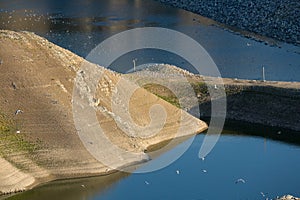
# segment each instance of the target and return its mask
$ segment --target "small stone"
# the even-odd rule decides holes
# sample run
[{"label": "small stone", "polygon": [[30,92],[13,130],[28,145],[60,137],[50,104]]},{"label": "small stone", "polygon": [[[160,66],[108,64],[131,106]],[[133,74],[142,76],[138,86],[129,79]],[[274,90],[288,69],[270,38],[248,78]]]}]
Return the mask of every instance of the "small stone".
[{"label": "small stone", "polygon": [[276,199],[278,200],[300,200],[300,199],[291,195],[287,195],[283,196],[279,198]]},{"label": "small stone", "polygon": [[12,84],[11,84],[13,88],[13,89],[17,89],[17,87],[15,83],[13,81]]}]

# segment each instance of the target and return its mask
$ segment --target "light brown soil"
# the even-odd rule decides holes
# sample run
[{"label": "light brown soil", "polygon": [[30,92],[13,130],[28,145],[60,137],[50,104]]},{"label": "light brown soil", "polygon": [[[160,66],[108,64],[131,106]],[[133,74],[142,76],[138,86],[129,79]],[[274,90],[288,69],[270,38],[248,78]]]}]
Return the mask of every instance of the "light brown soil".
[{"label": "light brown soil", "polygon": [[[59,47],[32,33],[0,30],[0,58],[2,62],[0,66],[0,111],[15,123],[8,134],[16,134],[17,129],[22,140],[20,147],[16,144],[12,151],[5,151],[0,159],[0,175],[5,172],[8,176],[0,176],[0,193],[8,193],[12,191],[28,189],[38,184],[52,180],[58,179],[105,174],[109,173],[113,170],[98,161],[86,150],[78,136],[77,131],[74,125],[72,109],[72,99],[74,79],[84,59],[64,49]],[[164,128],[156,135],[149,138],[130,137],[117,127],[115,122],[117,116],[112,115],[111,102],[112,90],[120,79],[121,75],[104,69],[105,78],[99,81],[100,86],[93,99],[98,121],[105,130],[107,137],[121,148],[130,151],[143,153],[149,146],[178,137],[194,134],[204,131],[208,126],[201,121],[141,88],[136,91],[130,101],[129,106],[132,120],[139,125],[147,125],[150,119],[148,115],[149,109],[153,104],[159,104],[164,107],[168,116]],[[124,159],[123,163],[118,163],[119,167],[132,164],[132,160]],[[24,112],[17,115],[14,114],[18,108]],[[184,117],[184,123],[180,124],[180,117]],[[106,153],[107,149],[102,149],[102,154]],[[35,148],[26,148],[32,144]],[[11,147],[3,141],[7,148]],[[173,134],[178,131],[178,136]],[[126,89],[126,84],[122,86]]]},{"label": "light brown soil", "polygon": [[[199,116],[198,110],[200,109],[200,116],[207,119],[211,117],[211,97],[213,92],[213,99],[217,100],[221,98],[226,99],[226,119],[265,125],[279,128],[289,129],[295,131],[300,131],[300,109],[299,105],[300,99],[300,82],[283,82],[271,81],[249,80],[234,79],[224,78],[204,77],[200,75],[196,75],[171,65],[160,65],[151,67],[145,72],[139,72],[129,75],[134,79],[139,80],[138,76],[153,73],[164,74],[163,79],[167,82],[172,82],[172,86],[183,93],[177,97],[180,99],[174,98],[174,95],[167,90],[161,90],[161,87],[154,84],[144,86],[147,90],[178,106],[176,102],[186,100],[188,106],[186,109],[195,116]],[[179,79],[175,78],[173,74],[179,73],[186,77],[188,84],[183,84]],[[193,94],[185,94],[184,91],[187,91],[188,85],[194,89]],[[145,81],[144,78],[138,83],[142,86]],[[221,116],[217,109],[215,116]],[[198,101],[190,101],[197,96]],[[224,92],[221,92],[223,87]]]}]

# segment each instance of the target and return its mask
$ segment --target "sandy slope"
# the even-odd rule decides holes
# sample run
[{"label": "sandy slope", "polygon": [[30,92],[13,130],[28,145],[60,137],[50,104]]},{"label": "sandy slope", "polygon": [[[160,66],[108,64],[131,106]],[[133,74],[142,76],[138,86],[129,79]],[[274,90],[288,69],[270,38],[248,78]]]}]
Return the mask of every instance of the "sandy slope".
[{"label": "sandy slope", "polygon": [[[141,85],[154,78],[153,74],[161,74],[160,82],[171,82],[175,91],[179,91],[178,99],[169,91],[160,86],[154,84],[146,85],[147,90],[167,100],[177,106],[177,101],[186,102],[186,109],[195,116],[199,116],[199,107],[200,109],[200,117],[208,119],[211,117],[211,102],[222,99],[225,101],[224,106],[226,106],[226,119],[275,127],[279,130],[282,128],[300,132],[300,109],[299,105],[300,95],[300,82],[286,82],[272,81],[248,80],[224,78],[204,77],[200,75],[196,75],[181,69],[175,66],[164,64],[149,66],[146,70],[126,75],[137,81]],[[219,109],[215,109],[214,116],[222,116],[223,112]],[[178,79],[175,75],[181,74],[187,79]],[[188,92],[189,87],[193,88],[193,92]],[[294,139],[297,134],[289,137]]]},{"label": "sandy slope", "polygon": [[[112,170],[98,161],[88,152],[78,136],[78,131],[74,125],[72,109],[72,100],[74,81],[76,76],[87,82],[86,69],[81,69],[84,59],[66,50],[59,47],[32,33],[7,31],[1,30],[0,35],[0,58],[2,62],[0,66],[0,111],[14,120],[16,127],[12,127],[10,134],[16,134],[16,129],[21,131],[20,135],[26,143],[38,146],[32,151],[17,145],[8,153],[4,154],[6,160],[0,159],[0,191],[4,193],[10,191],[28,189],[40,183],[56,179],[96,175],[108,173]],[[127,118],[115,113],[111,105],[117,99],[112,97],[116,87],[120,91],[133,87],[130,83],[116,84],[121,80],[121,75],[104,69],[92,64],[86,63],[92,67],[99,69],[104,76],[99,80],[95,95],[87,99],[96,113],[97,119],[109,139],[123,150],[142,154],[151,145],[177,137],[199,133],[207,128],[206,124],[173,106],[141,88],[137,88],[129,102],[129,109],[133,122],[141,126],[145,126],[151,122],[148,112],[152,104],[158,104],[165,108],[166,121],[164,126],[157,134],[147,138],[140,137],[141,131],[134,126],[126,125]],[[122,161],[113,154],[105,147],[95,148],[102,156],[106,156],[120,168],[140,159],[127,159],[121,155]],[[126,128],[137,135],[126,135]],[[24,112],[16,116],[14,114],[18,108]],[[79,81],[78,89],[83,92],[84,88]],[[6,144],[8,149],[13,147]],[[96,146],[93,142],[89,144]]]},{"label": "sandy slope", "polygon": [[22,186],[30,185],[34,183],[35,179],[35,178],[29,175],[22,172],[7,161],[3,159],[0,158],[0,165],[1,167],[0,176],[2,180],[0,184],[0,188],[2,188],[2,192],[8,193],[9,192],[17,191],[25,189],[26,188],[22,188]]}]

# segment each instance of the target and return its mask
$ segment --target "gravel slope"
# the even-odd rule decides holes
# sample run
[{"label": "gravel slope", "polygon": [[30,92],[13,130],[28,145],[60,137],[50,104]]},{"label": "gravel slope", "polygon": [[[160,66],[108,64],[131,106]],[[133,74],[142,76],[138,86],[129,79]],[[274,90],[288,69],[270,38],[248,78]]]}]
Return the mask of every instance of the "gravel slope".
[{"label": "gravel slope", "polygon": [[282,41],[299,45],[300,43],[300,0],[200,0],[157,0],[165,4],[171,5],[175,7],[184,9],[204,16],[233,27],[252,32]]}]

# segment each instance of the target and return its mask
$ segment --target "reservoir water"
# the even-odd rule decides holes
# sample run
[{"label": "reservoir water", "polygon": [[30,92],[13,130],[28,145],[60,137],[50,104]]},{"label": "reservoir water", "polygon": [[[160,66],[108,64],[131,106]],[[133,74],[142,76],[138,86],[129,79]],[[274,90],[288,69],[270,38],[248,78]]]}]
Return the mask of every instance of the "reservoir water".
[{"label": "reservoir water", "polygon": [[[53,1],[47,0],[37,1],[31,0],[22,2],[15,0],[10,1],[0,0],[0,29],[25,30],[32,31],[48,39],[58,45],[68,49],[84,57],[103,40],[115,34],[132,28],[153,26],[158,27],[163,27],[179,31],[188,35],[200,43],[208,52],[214,60],[220,70],[222,77],[226,77],[246,79],[262,79],[262,66],[265,66],[266,80],[291,81],[300,81],[300,47],[289,44],[274,41],[271,45],[251,39],[246,38],[239,34],[220,28],[209,20],[189,12],[163,5],[153,0],[95,0],[87,1],[83,0],[73,1],[64,0],[60,1]],[[115,62],[111,68],[120,72],[125,72],[132,68],[132,60],[137,58],[137,65],[151,62],[175,64],[180,67],[188,69],[195,72],[192,67],[184,60],[175,55],[170,55],[165,52],[161,52],[144,50],[125,55]]]},{"label": "reservoir water", "polygon": [[[192,144],[182,157],[169,166],[158,171],[141,174],[133,174],[117,173],[109,176],[65,181],[60,181],[51,183],[12,197],[8,200],[36,200],[40,199],[47,200],[57,199],[72,200],[80,200],[87,199],[91,200],[124,199],[143,199],[147,200],[158,199],[176,199],[180,200],[185,199],[193,200],[208,199],[262,199],[273,198],[287,194],[292,194],[296,196],[300,196],[299,180],[300,176],[299,170],[300,166],[300,148],[299,143],[293,143],[293,139],[285,142],[271,139],[265,136],[276,134],[279,129],[269,128],[262,126],[245,125],[236,130],[236,125],[232,126],[226,127],[222,134],[220,139],[213,150],[204,161],[198,158],[198,153],[204,137],[204,133],[196,136]],[[156,161],[171,156],[173,152],[180,150],[184,144],[182,144],[156,158]],[[280,129],[281,135],[290,134],[288,130]],[[241,182],[235,183],[239,179],[243,179],[245,183]]]},{"label": "reservoir water", "polygon": [[[251,125],[245,129],[235,126],[225,129],[219,141],[213,150],[204,161],[200,160],[197,155],[205,135],[198,135],[188,151],[179,159],[171,165],[159,171],[143,174],[132,174],[118,173],[108,176],[55,182],[47,184],[30,191],[8,198],[29,200],[42,199],[46,200],[55,199],[73,200],[88,199],[94,200],[107,199],[230,199],[260,199],[273,198],[285,194],[300,196],[299,182],[300,178],[300,145],[291,141],[285,142],[269,139],[268,134],[275,134],[280,131],[282,135],[289,134],[288,130],[277,130],[260,127],[251,130]],[[265,66],[266,80],[283,81],[300,81],[300,47],[276,41],[273,45],[247,38],[240,34],[225,29],[213,24],[208,20],[192,13],[162,5],[152,0],[106,0],[52,1],[48,0],[34,1],[0,0],[0,29],[25,30],[32,31],[48,39],[58,45],[68,49],[84,57],[103,40],[119,32],[137,27],[156,26],[181,31],[196,40],[205,48],[215,61],[223,77],[227,77],[247,79],[261,79],[261,67]],[[114,62],[111,68],[120,72],[128,71],[132,66],[132,60],[137,58],[137,63],[157,62],[170,63],[193,71],[192,67],[184,60],[175,55],[149,50],[145,50],[124,55]],[[162,159],[182,147],[180,145],[156,159]],[[239,178],[245,181],[240,181],[236,183]],[[258,137],[254,135],[259,135],[267,137]]]}]

